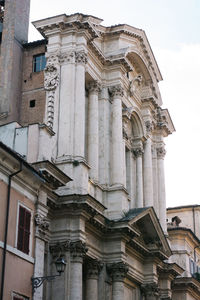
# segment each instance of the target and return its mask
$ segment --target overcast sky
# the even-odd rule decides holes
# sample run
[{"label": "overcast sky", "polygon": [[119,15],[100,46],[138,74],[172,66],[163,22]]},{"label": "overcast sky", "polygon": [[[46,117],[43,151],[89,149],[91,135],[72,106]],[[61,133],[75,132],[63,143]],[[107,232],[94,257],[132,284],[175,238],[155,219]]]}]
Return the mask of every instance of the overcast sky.
[{"label": "overcast sky", "polygon": [[[125,0],[121,1],[111,0],[103,0],[99,1],[89,0],[75,0],[71,1],[63,0],[31,0],[31,12],[30,17],[32,21],[64,13],[69,14],[77,12],[93,15],[103,19],[103,25],[112,25],[121,23],[125,23],[145,30],[160,69],[164,80],[159,84],[163,101],[163,108],[168,108],[177,131],[166,139],[166,147],[167,153],[165,161],[167,206],[177,206],[191,204],[200,204],[200,197],[199,193],[200,183],[200,150],[200,91],[200,0]],[[30,24],[30,33],[29,37],[30,41],[42,38]]]}]

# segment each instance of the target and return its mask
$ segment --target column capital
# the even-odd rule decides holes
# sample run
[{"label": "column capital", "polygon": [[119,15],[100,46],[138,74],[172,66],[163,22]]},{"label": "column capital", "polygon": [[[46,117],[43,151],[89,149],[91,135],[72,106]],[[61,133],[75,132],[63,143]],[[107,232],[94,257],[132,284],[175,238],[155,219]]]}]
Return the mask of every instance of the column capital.
[{"label": "column capital", "polygon": [[166,151],[164,147],[165,146],[160,146],[162,147],[158,147],[157,150],[156,148],[157,154],[158,159],[164,159],[165,155],[166,155]]},{"label": "column capital", "polygon": [[61,64],[75,63],[75,60],[76,54],[74,50],[66,52],[64,52],[60,53],[59,58],[60,65]]},{"label": "column capital", "polygon": [[153,296],[154,297],[158,297],[159,293],[159,291],[158,284],[156,283],[148,283],[146,284],[142,284],[141,287],[142,294],[146,296],[147,297]]},{"label": "column capital", "polygon": [[111,97],[112,99],[117,98],[122,98],[124,94],[124,91],[122,86],[120,85],[122,84],[120,84],[113,86],[109,87],[109,91],[111,95]]},{"label": "column capital", "polygon": [[96,259],[86,259],[86,273],[87,279],[98,279],[99,272],[100,272],[103,266],[103,263],[102,263]]},{"label": "column capital", "polygon": [[136,148],[132,148],[134,149],[132,150],[136,158],[141,157],[143,155],[144,151],[142,146],[140,146]]},{"label": "column capital", "polygon": [[129,269],[127,264],[123,262],[117,262],[119,263],[115,263],[107,264],[107,270],[108,272],[111,276],[113,281],[123,281],[126,276],[127,273]]},{"label": "column capital", "polygon": [[49,229],[50,222],[49,221],[46,217],[38,213],[37,212],[34,218],[35,223],[36,227],[36,237],[38,234],[38,237],[42,238],[40,239],[44,239],[46,238],[46,234]]},{"label": "column capital", "polygon": [[77,259],[81,261],[85,256],[87,251],[89,250],[86,248],[86,244],[81,241],[73,241],[75,242],[70,242],[70,246],[69,249],[73,260],[76,260]]},{"label": "column capital", "polygon": [[53,257],[57,257],[64,256],[66,251],[67,252],[68,252],[70,248],[70,240],[68,240],[61,242],[57,242],[56,244],[52,244],[49,246],[50,252],[51,253]]},{"label": "column capital", "polygon": [[75,61],[76,63],[85,65],[87,62],[87,53],[83,50],[80,51],[75,53]]},{"label": "column capital", "polygon": [[100,82],[99,82],[96,80],[94,81],[89,82],[88,87],[89,93],[93,93],[98,95],[98,94],[101,90],[101,86]]}]

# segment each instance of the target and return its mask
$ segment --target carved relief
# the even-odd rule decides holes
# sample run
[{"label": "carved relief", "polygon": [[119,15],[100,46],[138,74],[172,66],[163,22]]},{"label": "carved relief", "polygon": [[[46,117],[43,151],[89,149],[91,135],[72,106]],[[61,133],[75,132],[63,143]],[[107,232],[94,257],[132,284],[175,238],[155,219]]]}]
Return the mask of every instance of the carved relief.
[{"label": "carved relief", "polygon": [[142,81],[142,75],[138,75],[138,76],[134,78],[134,79],[130,81],[129,86],[129,94],[131,98],[138,89],[141,85]]},{"label": "carved relief", "polygon": [[57,68],[51,63],[49,63],[49,62],[57,59],[52,55],[50,60],[48,59],[48,63],[46,67],[44,70],[44,87],[47,92],[47,116],[47,126],[50,126],[48,127],[53,128],[54,114],[54,108],[55,94],[55,90],[59,83],[59,76]]},{"label": "carved relief", "polygon": [[59,83],[59,75],[56,67],[52,64],[48,64],[44,70],[44,74],[45,78],[44,81],[44,86],[45,90],[49,91],[51,90],[55,90]]},{"label": "carved relief", "polygon": [[87,54],[83,51],[79,51],[81,52],[76,52],[75,57],[75,62],[81,64],[86,64],[87,62]]},{"label": "carved relief", "polygon": [[161,112],[161,108],[158,108],[156,111],[156,113],[154,117],[155,117],[157,124],[156,124],[158,128],[161,128],[167,124],[167,122],[166,117],[161,114],[162,110]]},{"label": "carved relief", "polygon": [[147,134],[151,134],[153,129],[153,123],[149,120],[148,119],[145,123],[145,127],[146,127]]},{"label": "carved relief", "polygon": [[107,270],[110,275],[111,276],[113,281],[123,281],[126,276],[127,273],[129,269],[127,264],[123,262],[119,262],[117,263],[108,264],[107,266]]},{"label": "carved relief", "polygon": [[113,86],[109,88],[109,91],[111,95],[112,100],[114,98],[116,98],[123,97],[124,93],[123,89],[121,85],[115,85],[117,86]]}]

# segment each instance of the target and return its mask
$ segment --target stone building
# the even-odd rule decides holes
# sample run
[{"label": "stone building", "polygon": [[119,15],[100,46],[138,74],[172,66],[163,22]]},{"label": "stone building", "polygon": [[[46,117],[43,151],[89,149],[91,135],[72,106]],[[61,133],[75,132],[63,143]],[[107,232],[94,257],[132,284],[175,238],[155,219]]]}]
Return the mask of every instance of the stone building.
[{"label": "stone building", "polygon": [[200,230],[199,224],[200,220],[200,205],[187,205],[189,206],[172,207],[167,209],[168,233],[170,245],[171,245],[172,255],[168,261],[172,263],[175,262],[182,267],[184,271],[181,277],[175,279],[173,283],[173,294],[175,299],[193,299],[195,300],[200,298]]},{"label": "stone building", "polygon": [[[167,109],[162,108],[162,101],[158,85],[162,77],[149,43],[144,31],[124,24],[107,27],[101,25],[102,20],[94,16],[81,14],[61,15],[33,22],[33,24],[45,39],[27,44],[29,1],[6,0],[0,2],[3,14],[0,65],[1,69],[0,96],[0,140],[19,155],[47,181],[48,190],[40,196],[40,188],[34,201],[32,235],[34,239],[34,251],[27,254],[31,257],[33,277],[55,274],[54,261],[58,258],[64,258],[67,264],[63,275],[50,282],[46,282],[34,291],[32,299],[104,300],[173,299],[172,283],[175,277],[183,273],[183,269],[174,262],[166,262],[172,253],[167,239],[164,167],[165,146],[164,139],[175,130]],[[12,295],[19,295],[17,299],[31,299],[30,292],[20,293],[20,285],[11,288]],[[43,229],[42,234],[38,234],[38,213],[49,225]],[[24,20],[22,28],[18,15],[23,6]],[[10,293],[4,300],[13,299]]]}]

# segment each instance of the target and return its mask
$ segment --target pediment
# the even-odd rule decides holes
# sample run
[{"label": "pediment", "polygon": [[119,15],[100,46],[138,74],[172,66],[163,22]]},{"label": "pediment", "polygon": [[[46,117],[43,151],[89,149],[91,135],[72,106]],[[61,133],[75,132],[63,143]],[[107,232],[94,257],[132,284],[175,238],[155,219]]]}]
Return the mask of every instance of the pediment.
[{"label": "pediment", "polygon": [[141,243],[151,252],[159,252],[167,256],[170,256],[171,252],[169,245],[162,229],[159,222],[153,207],[149,207],[145,208],[140,208],[132,209],[128,212],[126,216],[119,221],[124,222],[126,221],[128,226],[132,227],[133,229],[139,233],[139,236],[134,239],[138,241],[137,242]]}]

